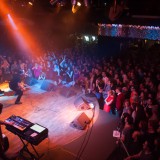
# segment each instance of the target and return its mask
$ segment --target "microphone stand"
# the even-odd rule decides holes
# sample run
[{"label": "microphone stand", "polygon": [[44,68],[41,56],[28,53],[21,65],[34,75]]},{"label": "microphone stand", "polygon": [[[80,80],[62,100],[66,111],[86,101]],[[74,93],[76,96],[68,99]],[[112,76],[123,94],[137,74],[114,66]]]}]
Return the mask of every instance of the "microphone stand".
[{"label": "microphone stand", "polygon": [[124,149],[127,154],[127,156],[130,156],[128,151],[125,145],[121,139],[120,137],[120,141]]}]

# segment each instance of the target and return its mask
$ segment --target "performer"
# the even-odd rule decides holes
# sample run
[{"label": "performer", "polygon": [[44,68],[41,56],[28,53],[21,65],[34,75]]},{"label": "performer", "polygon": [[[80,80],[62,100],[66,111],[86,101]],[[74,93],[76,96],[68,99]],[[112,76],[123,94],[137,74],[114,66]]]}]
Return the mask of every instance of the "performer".
[{"label": "performer", "polygon": [[17,100],[16,98],[15,104],[22,104],[22,102],[20,102],[21,98],[22,97],[24,88],[22,87],[21,82],[21,77],[20,72],[16,71],[15,71],[11,80],[9,83],[9,86],[11,90],[15,91],[15,94],[18,95]]}]

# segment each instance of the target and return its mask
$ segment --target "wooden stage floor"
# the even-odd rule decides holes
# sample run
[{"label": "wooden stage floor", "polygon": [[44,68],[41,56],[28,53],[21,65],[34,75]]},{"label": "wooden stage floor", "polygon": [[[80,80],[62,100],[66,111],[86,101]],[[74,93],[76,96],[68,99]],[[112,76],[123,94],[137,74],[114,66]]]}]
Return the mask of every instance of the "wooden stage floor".
[{"label": "wooden stage floor", "polygon": [[[63,90],[64,93],[70,90],[73,90],[75,94],[68,98],[67,98],[62,94],[62,88],[58,88],[54,91],[45,91],[41,89],[41,84],[42,86],[43,81],[39,81],[38,83],[34,85],[29,87],[29,89],[25,91],[23,96],[21,100],[23,104],[17,105],[14,104],[16,96],[12,95],[10,96],[6,94],[6,95],[0,97],[0,103],[4,104],[3,112],[0,116],[0,120],[4,120],[13,115],[19,116],[32,122],[37,123],[49,129],[49,136],[44,140],[37,146],[35,147],[39,154],[46,154],[40,159],[49,160],[55,159],[58,160],[58,158],[53,158],[51,152],[51,151],[56,150],[54,151],[64,148],[62,147],[71,143],[84,136],[87,130],[80,130],[71,126],[71,122],[78,116],[83,112],[90,118],[93,116],[93,109],[78,111],[74,104],[75,100],[81,97],[83,97],[93,102],[95,107],[95,114],[92,123],[88,126],[91,127],[95,123],[98,118],[99,114],[99,106],[96,98],[92,97],[87,97],[82,93],[80,88],[74,87]],[[11,157],[16,155],[23,146],[23,145],[18,136],[14,134],[9,131],[2,125],[2,130],[5,135],[9,138],[9,142],[10,146],[7,154]],[[0,89],[9,92],[8,83],[4,83],[0,85]],[[28,148],[33,152],[31,147]],[[113,124],[112,127],[113,129]],[[74,157],[70,158],[71,159]]]}]

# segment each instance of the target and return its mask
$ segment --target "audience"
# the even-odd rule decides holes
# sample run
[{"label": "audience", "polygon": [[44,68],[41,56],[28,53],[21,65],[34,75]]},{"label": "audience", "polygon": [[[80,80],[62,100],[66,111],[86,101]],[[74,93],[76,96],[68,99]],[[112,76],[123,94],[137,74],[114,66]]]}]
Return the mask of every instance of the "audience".
[{"label": "audience", "polygon": [[[46,53],[40,57],[35,59],[26,59],[22,58],[16,59],[15,57],[6,55],[0,56],[0,83],[6,81],[10,81],[12,73],[17,69],[21,71],[25,77],[32,77],[38,80],[45,79],[50,79],[54,81],[56,86],[67,86],[65,87],[77,86],[81,87],[84,93],[94,93],[99,103],[100,109],[119,117],[120,119],[120,130],[122,133],[120,138],[125,145],[128,151],[131,156],[124,155],[124,157],[122,158],[131,159],[138,157],[140,159],[150,159],[154,158],[156,160],[160,159],[159,149],[160,127],[160,64],[160,53],[159,55],[160,45],[155,45],[148,49],[144,48],[134,48],[134,53],[132,48],[128,47],[124,52],[109,59],[98,55],[94,54],[93,46],[81,46],[76,46],[72,48],[64,50],[60,52],[56,51],[46,51]],[[130,145],[137,146],[135,152],[133,147],[129,147]]]}]

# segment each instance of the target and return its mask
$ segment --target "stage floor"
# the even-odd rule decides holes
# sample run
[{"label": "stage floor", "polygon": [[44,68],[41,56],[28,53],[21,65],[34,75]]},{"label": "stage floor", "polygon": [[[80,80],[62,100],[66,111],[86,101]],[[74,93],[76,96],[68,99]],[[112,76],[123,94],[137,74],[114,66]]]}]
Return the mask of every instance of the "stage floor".
[{"label": "stage floor", "polygon": [[[68,144],[79,138],[86,133],[86,130],[80,130],[71,126],[71,122],[78,116],[83,112],[90,118],[93,116],[93,109],[78,111],[74,104],[75,100],[81,97],[88,99],[94,103],[95,107],[95,114],[92,122],[89,126],[95,123],[98,117],[99,113],[99,106],[97,101],[95,97],[87,97],[82,93],[80,88],[75,87],[67,88],[57,88],[53,91],[45,91],[41,89],[41,84],[42,86],[43,81],[38,81],[38,83],[30,87],[25,91],[23,96],[21,100],[23,104],[17,105],[14,104],[16,98],[13,94],[9,95],[10,91],[7,83],[0,84],[0,89],[5,91],[7,93],[0,97],[0,103],[3,103],[4,105],[3,111],[1,115],[1,120],[4,120],[13,115],[19,116],[32,122],[37,123],[49,129],[49,137],[44,140],[37,146],[36,145],[36,149],[40,154],[45,152],[45,160],[52,158],[46,156],[49,150],[50,151],[60,147]],[[2,130],[5,135],[9,138],[9,142],[10,146],[7,152],[8,156],[12,156],[18,153],[18,151],[23,147],[22,143],[19,138],[19,137],[7,130],[2,125]],[[69,91],[74,91],[74,95],[70,97],[66,98],[62,93],[68,92]]]}]

